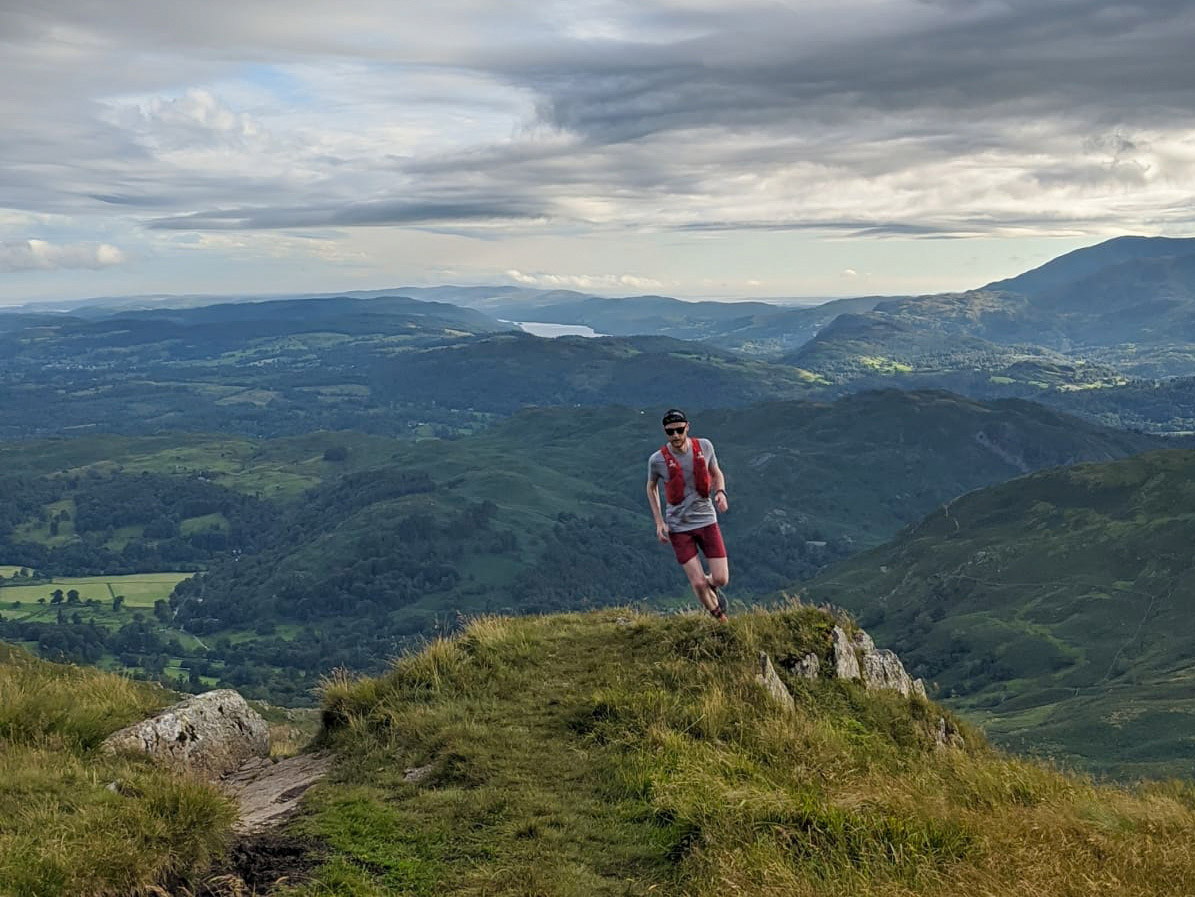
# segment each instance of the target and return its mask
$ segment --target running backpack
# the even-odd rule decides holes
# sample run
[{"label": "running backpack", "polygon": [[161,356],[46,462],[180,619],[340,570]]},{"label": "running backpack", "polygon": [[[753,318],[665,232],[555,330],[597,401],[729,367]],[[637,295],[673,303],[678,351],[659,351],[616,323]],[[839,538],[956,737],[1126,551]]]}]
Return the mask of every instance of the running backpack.
[{"label": "running backpack", "polygon": [[[669,472],[669,476],[665,486],[666,500],[669,505],[680,505],[684,498],[684,472],[666,443],[661,449],[662,455]],[[711,483],[708,468],[702,453],[699,440],[695,437],[690,437],[691,450],[693,454],[693,465],[694,483],[697,493],[704,498],[709,498]]]}]

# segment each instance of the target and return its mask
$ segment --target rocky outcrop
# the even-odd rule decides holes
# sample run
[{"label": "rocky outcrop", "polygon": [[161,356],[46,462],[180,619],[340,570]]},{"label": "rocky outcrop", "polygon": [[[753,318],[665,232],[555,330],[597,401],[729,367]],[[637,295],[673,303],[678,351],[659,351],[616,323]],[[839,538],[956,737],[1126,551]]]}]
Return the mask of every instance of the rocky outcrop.
[{"label": "rocky outcrop", "polygon": [[760,672],[755,679],[762,685],[772,699],[789,710],[795,710],[794,699],[781,680],[774,667],[769,656],[761,651],[760,656]]},{"label": "rocky outcrop", "polygon": [[[862,677],[867,690],[889,689],[897,691],[905,696],[918,691],[918,687],[907,672],[898,656],[893,651],[880,649],[862,655],[861,666]],[[924,698],[924,688],[922,684],[919,692]]]},{"label": "rocky outcrop", "polygon": [[915,680],[908,674],[898,656],[890,650],[876,648],[874,641],[864,630],[857,630],[852,639],[840,626],[834,626],[832,633],[832,659],[837,679],[860,679],[868,690],[895,690],[906,696],[913,694],[926,698],[923,680]]},{"label": "rocky outcrop", "polygon": [[270,747],[269,728],[264,719],[250,707],[241,695],[234,690],[223,689],[205,693],[171,706],[153,717],[125,728],[109,736],[101,745],[104,751],[144,753],[163,765],[176,770],[189,772],[214,780],[238,768],[249,758],[268,756]]}]

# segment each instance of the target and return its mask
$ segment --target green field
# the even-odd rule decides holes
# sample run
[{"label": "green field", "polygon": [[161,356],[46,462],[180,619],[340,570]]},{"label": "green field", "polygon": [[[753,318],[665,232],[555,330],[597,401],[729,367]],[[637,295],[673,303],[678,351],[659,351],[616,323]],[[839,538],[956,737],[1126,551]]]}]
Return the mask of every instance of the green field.
[{"label": "green field", "polygon": [[23,567],[17,566],[0,565],[0,577],[10,578],[19,573],[22,568]]},{"label": "green field", "polygon": [[[104,577],[59,577],[50,582],[37,585],[7,586],[0,589],[0,603],[7,604],[17,600],[25,604],[35,604],[39,598],[49,599],[54,590],[61,589],[65,592],[74,589],[78,591],[81,600],[95,599],[103,603],[110,603],[115,595],[124,595],[126,607],[143,607],[152,608],[157,599],[167,599],[176,585],[194,574],[186,572],[160,572]],[[14,568],[0,567],[0,571]]]}]

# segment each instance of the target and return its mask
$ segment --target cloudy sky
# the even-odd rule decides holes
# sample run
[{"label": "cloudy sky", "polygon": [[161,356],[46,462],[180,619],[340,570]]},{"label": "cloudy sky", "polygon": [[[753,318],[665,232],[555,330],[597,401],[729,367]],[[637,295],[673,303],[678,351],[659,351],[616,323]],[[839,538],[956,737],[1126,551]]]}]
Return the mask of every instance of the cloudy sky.
[{"label": "cloudy sky", "polygon": [[1195,7],[1183,0],[631,0],[386,0],[95,0],[0,1],[0,301],[143,293],[260,293],[448,283],[512,283],[622,294],[653,292],[684,296],[832,296],[964,289],[1022,271],[1066,251],[1123,233],[1191,236],[1195,230]]}]

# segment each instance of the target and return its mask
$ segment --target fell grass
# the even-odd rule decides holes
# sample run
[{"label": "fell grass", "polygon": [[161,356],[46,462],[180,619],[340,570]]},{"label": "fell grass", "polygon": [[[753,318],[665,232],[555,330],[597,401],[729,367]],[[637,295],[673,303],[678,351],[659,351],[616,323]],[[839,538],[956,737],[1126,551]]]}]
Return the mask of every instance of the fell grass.
[{"label": "fell grass", "polygon": [[183,880],[206,869],[226,848],[235,809],[213,787],[160,772],[143,761],[105,755],[97,749],[104,736],[161,708],[171,700],[166,691],[110,674],[42,662],[18,649],[0,643],[0,894],[10,897],[81,897],[140,894],[165,881]]},{"label": "fell grass", "polygon": [[[1188,785],[1153,786],[1139,792],[1107,787],[989,749],[978,732],[963,725],[966,749],[935,748],[932,733],[944,711],[923,699],[865,692],[857,684],[793,679],[785,664],[811,651],[827,662],[832,618],[816,609],[743,613],[725,627],[696,616],[653,617],[626,610],[537,618],[475,620],[458,639],[437,641],[376,679],[331,678],[324,685],[326,739],[342,758],[333,780],[313,791],[301,829],[332,844],[333,857],[313,882],[285,892],[293,897],[335,894],[579,895],[970,895],[1189,894],[1195,884],[1195,796]],[[772,655],[797,703],[793,713],[773,704],[754,679],[760,650]]]}]

